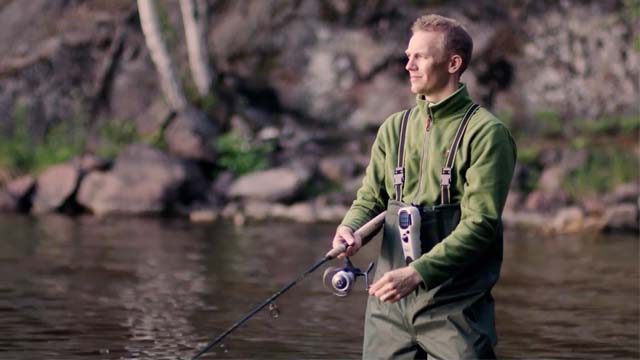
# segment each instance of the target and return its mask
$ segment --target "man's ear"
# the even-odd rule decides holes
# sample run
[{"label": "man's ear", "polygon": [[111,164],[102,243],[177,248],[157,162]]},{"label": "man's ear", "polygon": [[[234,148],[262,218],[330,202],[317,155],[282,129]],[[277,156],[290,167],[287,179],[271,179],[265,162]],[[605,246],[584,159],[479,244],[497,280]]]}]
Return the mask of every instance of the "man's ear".
[{"label": "man's ear", "polygon": [[462,66],[463,61],[461,57],[461,56],[456,54],[456,55],[451,56],[450,59],[448,69],[449,74],[453,74],[459,71]]}]

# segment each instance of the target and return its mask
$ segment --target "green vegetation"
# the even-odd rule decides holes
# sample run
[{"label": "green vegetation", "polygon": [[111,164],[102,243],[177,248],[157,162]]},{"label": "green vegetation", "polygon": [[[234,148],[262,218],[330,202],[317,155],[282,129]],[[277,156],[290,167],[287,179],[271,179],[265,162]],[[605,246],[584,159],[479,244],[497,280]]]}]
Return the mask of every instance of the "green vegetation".
[{"label": "green vegetation", "polygon": [[[100,143],[96,150],[96,155],[109,159],[116,158],[124,148],[133,143],[141,141],[134,122],[129,120],[112,120],[104,123],[98,130],[100,141]],[[149,142],[153,142],[156,138],[149,140]]]},{"label": "green vegetation", "polygon": [[231,131],[220,136],[216,145],[218,153],[218,164],[224,169],[231,171],[237,176],[249,173],[267,168],[269,164],[269,155],[274,151],[272,144],[252,144],[249,139],[238,131]]},{"label": "green vegetation", "polygon": [[523,146],[518,148],[518,162],[527,165],[532,165],[536,163],[541,150],[539,146],[531,145],[529,146]]},{"label": "green vegetation", "polygon": [[303,196],[306,198],[314,198],[321,195],[341,191],[343,188],[343,184],[328,180],[315,181],[315,179],[305,184],[305,185],[302,191]]},{"label": "green vegetation", "polygon": [[8,168],[26,172],[38,172],[52,164],[66,161],[79,154],[84,150],[86,135],[82,126],[74,126],[66,121],[49,128],[42,140],[35,139],[31,133],[28,106],[23,103],[18,103],[15,107],[13,115],[14,123],[13,136],[0,135],[0,167]]},{"label": "green vegetation", "polygon": [[[0,134],[0,167],[17,171],[38,173],[51,165],[67,161],[86,152],[90,136],[87,123],[87,113],[77,106],[70,119],[57,123],[46,130],[43,136],[39,138],[33,135],[31,130],[30,113],[28,105],[18,102],[14,108],[13,117],[13,128],[11,134]],[[111,120],[105,122],[95,130],[98,139],[94,151],[99,156],[110,159],[114,158],[127,146],[135,142],[141,141],[133,122],[128,120]],[[155,137],[146,141],[154,145],[162,145]]]},{"label": "green vegetation", "polygon": [[556,111],[550,110],[542,110],[544,111],[537,112],[535,116],[535,120],[540,126],[541,135],[548,137],[560,137],[563,133],[563,123],[560,115]]},{"label": "green vegetation", "polygon": [[631,115],[629,116],[611,116],[588,120],[578,119],[573,122],[579,133],[587,135],[614,135],[619,133],[622,134],[629,134],[640,131],[640,115]]},{"label": "green vegetation", "polygon": [[584,165],[571,172],[563,181],[563,188],[568,194],[574,198],[586,193],[605,193],[612,190],[618,185],[638,179],[640,168],[637,156],[633,152],[616,147],[600,147],[596,148],[592,148],[588,158]]},{"label": "green vegetation", "polygon": [[634,21],[634,22],[638,20],[640,16],[640,1],[638,0],[624,0],[623,3],[623,16],[625,16],[629,18],[629,20]]},{"label": "green vegetation", "polygon": [[189,102],[199,109],[209,114],[213,112],[218,104],[218,98],[213,94],[209,94],[205,96],[202,96],[199,94],[194,82],[187,72],[186,72],[181,75],[181,82],[184,86],[185,94]]}]

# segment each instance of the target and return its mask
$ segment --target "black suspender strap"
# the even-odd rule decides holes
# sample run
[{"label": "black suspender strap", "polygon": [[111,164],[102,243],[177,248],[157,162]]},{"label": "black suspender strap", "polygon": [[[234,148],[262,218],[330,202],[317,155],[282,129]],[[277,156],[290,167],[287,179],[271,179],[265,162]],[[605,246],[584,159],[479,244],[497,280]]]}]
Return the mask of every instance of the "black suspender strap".
[{"label": "black suspender strap", "polygon": [[402,195],[405,178],[404,159],[404,153],[406,133],[407,126],[410,113],[410,109],[404,111],[403,116],[401,122],[400,135],[397,156],[397,165],[395,169],[393,178],[395,189],[395,201],[402,201]]},{"label": "black suspender strap", "polygon": [[441,174],[441,204],[449,204],[451,200],[450,187],[451,186],[452,170],[454,165],[455,157],[470,119],[480,106],[476,104],[472,104],[465,114],[459,126],[455,135],[454,140],[449,151],[447,160]]}]

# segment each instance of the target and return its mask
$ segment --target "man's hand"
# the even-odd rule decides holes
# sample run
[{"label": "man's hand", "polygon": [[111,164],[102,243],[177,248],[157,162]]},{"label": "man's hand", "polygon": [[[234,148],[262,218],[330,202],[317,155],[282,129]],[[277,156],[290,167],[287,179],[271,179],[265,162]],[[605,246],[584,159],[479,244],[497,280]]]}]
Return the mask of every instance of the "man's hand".
[{"label": "man's hand", "polygon": [[341,259],[345,258],[345,256],[351,256],[355,255],[362,245],[362,240],[359,235],[354,233],[349,227],[341,225],[337,228],[336,233],[333,239],[332,246],[334,248],[341,244],[346,244],[347,246],[346,251],[339,255],[338,258]]},{"label": "man's hand", "polygon": [[404,297],[416,288],[422,281],[422,279],[418,272],[411,266],[407,266],[402,268],[394,270],[388,272],[370,287],[369,291],[369,295],[378,297],[382,301],[392,303],[396,302]]}]

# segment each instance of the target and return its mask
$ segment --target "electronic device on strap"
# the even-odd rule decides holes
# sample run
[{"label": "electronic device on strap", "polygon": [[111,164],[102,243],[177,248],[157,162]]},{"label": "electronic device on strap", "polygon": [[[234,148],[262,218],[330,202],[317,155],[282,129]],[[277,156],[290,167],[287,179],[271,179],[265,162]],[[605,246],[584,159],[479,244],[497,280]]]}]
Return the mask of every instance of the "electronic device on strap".
[{"label": "electronic device on strap", "polygon": [[408,265],[422,255],[420,236],[420,231],[421,221],[420,212],[418,208],[414,206],[407,206],[399,209],[398,212],[398,224],[403,252],[406,265]]}]

